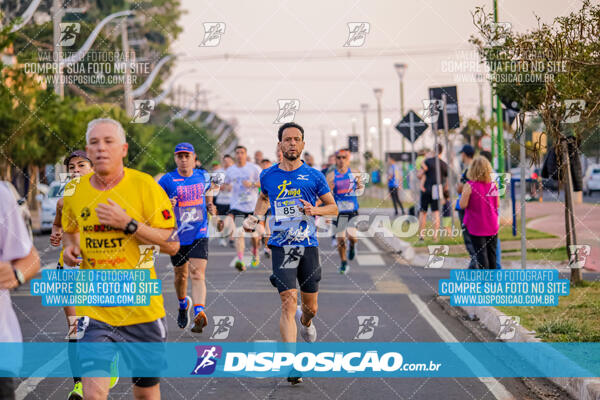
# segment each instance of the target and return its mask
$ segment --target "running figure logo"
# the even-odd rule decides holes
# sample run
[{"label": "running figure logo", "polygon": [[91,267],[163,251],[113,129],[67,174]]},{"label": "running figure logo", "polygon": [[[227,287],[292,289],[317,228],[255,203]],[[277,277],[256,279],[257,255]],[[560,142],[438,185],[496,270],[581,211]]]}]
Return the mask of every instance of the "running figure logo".
[{"label": "running figure logo", "polygon": [[491,29],[493,33],[490,36],[487,41],[489,45],[493,47],[500,46],[504,45],[506,38],[510,33],[512,26],[511,22],[495,22],[490,24]]},{"label": "running figure logo", "polygon": [[359,327],[357,332],[354,338],[356,340],[362,340],[371,339],[373,336],[374,328],[378,326],[379,319],[378,316],[357,316]]},{"label": "running figure logo", "polygon": [[192,222],[196,222],[202,220],[202,211],[200,211],[195,207],[190,209],[183,212],[181,218],[180,217],[181,222],[181,226],[178,228],[177,233],[178,235],[190,230],[194,229]]},{"label": "running figure logo", "polygon": [[370,31],[370,23],[366,22],[351,22],[347,24],[349,31],[348,38],[342,47],[360,47],[364,45],[367,35]]},{"label": "running figure logo", "polygon": [[231,329],[233,326],[235,320],[233,316],[213,316],[214,329],[210,339],[223,340],[227,338]]},{"label": "running figure logo", "polygon": [[489,190],[486,196],[504,196],[506,191],[507,186],[510,184],[511,177],[511,173],[491,173],[492,182],[496,185],[491,185]]},{"label": "running figure logo", "polygon": [[156,259],[160,251],[160,246],[156,245],[139,245],[140,256],[137,265],[136,263],[136,268],[143,268],[147,269],[153,267]]},{"label": "running figure logo", "polygon": [[299,246],[283,246],[284,250],[284,260],[279,268],[284,269],[294,269],[298,267],[300,260],[304,254],[305,247]]},{"label": "running figure logo", "polygon": [[191,375],[207,375],[211,374],[215,371],[217,364],[217,359],[220,359],[222,355],[222,350],[221,346],[209,346],[204,345],[200,346],[195,346],[198,357],[196,365],[194,369],[191,373]]},{"label": "running figure logo", "polygon": [[442,100],[436,99],[426,99],[422,100],[423,104],[423,118],[422,118],[425,123],[431,124],[437,122],[441,111],[443,111],[443,104]]},{"label": "running figure logo", "polygon": [[59,173],[59,178],[61,185],[61,190],[63,191],[62,196],[65,197],[69,197],[74,195],[78,184],[80,183],[80,176],[72,177],[71,173]]},{"label": "running figure logo", "polygon": [[149,121],[151,113],[154,110],[155,104],[154,100],[134,100],[134,107],[135,111],[131,123],[145,123]]},{"label": "running figure logo", "polygon": [[72,46],[75,42],[77,35],[80,31],[80,23],[60,23],[60,38],[58,44],[59,46],[63,46],[67,47]]},{"label": "running figure logo", "polygon": [[205,33],[202,41],[199,46],[202,47],[215,47],[219,45],[222,36],[225,32],[226,26],[224,22],[208,22],[203,24]]},{"label": "running figure logo", "polygon": [[449,253],[449,245],[430,245],[426,247],[428,247],[429,253],[429,257],[427,262],[424,268],[442,268],[445,258]]},{"label": "running figure logo", "polygon": [[499,315],[500,329],[496,339],[505,340],[510,340],[514,338],[516,333],[516,328],[520,323],[520,316],[509,316],[504,315],[500,316]]},{"label": "running figure logo", "polygon": [[300,100],[296,99],[279,99],[278,102],[279,110],[278,115],[273,124],[281,124],[291,122],[294,120],[296,112],[299,111]]},{"label": "running figure logo", "polygon": [[569,245],[569,252],[570,256],[568,266],[570,268],[577,269],[584,268],[587,258],[590,254],[591,250],[591,245]]},{"label": "running figure logo", "polygon": [[568,100],[564,100],[565,110],[565,114],[562,121],[564,123],[576,123],[580,121],[581,115],[586,105],[586,101],[582,99],[570,99]]},{"label": "running figure logo", "polygon": [[69,327],[69,331],[65,339],[70,340],[78,340],[82,339],[89,324],[89,316],[68,316]]}]

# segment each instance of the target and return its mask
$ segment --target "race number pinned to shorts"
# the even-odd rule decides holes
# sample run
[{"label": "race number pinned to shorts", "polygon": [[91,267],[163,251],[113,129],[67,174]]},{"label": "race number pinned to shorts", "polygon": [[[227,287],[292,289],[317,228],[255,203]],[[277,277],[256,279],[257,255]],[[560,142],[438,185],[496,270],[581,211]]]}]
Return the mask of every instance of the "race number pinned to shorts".
[{"label": "race number pinned to shorts", "polygon": [[304,254],[306,248],[302,246],[283,246],[284,252],[284,259],[280,266],[281,269],[294,269],[298,267],[300,261]]},{"label": "race number pinned to shorts", "polygon": [[139,245],[140,255],[136,268],[143,268],[147,269],[151,268],[155,265],[155,261],[160,251],[160,246],[156,245]]},{"label": "race number pinned to shorts", "polygon": [[69,327],[69,331],[65,339],[68,340],[79,340],[83,338],[85,331],[89,325],[89,316],[68,316]]},{"label": "race number pinned to shorts", "polygon": [[288,220],[296,219],[301,217],[302,213],[300,210],[302,206],[301,202],[297,199],[287,199],[283,200],[277,200],[274,202],[275,210],[275,220],[278,222]]}]

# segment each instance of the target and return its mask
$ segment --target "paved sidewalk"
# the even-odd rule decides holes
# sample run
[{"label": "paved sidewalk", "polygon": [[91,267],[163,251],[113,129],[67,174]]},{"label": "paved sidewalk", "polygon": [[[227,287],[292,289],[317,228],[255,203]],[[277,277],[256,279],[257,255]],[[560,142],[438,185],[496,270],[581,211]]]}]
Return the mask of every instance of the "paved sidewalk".
[{"label": "paved sidewalk", "polygon": [[[600,204],[583,203],[574,206],[574,215],[577,244],[582,245],[589,245],[591,249],[591,253],[587,258],[585,265],[585,269],[600,271]],[[527,227],[556,235],[561,242],[566,246],[566,240],[564,210],[564,203],[558,202],[531,202],[526,204],[526,219],[532,219],[527,225]],[[536,241],[532,240],[530,245],[535,246]]]}]

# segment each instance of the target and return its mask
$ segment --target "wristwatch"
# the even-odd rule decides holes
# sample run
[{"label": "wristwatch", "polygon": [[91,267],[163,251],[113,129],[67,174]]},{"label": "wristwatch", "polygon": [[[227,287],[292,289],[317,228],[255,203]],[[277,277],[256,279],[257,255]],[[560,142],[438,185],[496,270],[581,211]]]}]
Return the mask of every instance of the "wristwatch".
[{"label": "wristwatch", "polygon": [[19,285],[23,285],[24,284],[26,280],[24,275],[23,274],[19,269],[13,268],[14,273],[15,277],[19,284]]},{"label": "wristwatch", "polygon": [[126,226],[124,230],[125,233],[128,234],[133,234],[137,231],[138,227],[138,222],[134,219],[132,218],[131,220]]}]

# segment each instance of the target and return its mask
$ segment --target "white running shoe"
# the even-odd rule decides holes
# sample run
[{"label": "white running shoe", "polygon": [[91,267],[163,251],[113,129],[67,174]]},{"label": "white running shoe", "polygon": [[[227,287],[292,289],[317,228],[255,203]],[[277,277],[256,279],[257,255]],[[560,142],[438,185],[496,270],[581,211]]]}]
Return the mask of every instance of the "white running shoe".
[{"label": "white running shoe", "polygon": [[300,333],[305,342],[312,343],[316,341],[317,334],[314,326],[314,322],[311,320],[311,325],[307,327],[302,324],[301,321],[302,310],[300,305],[298,305],[297,310],[295,315],[297,322],[300,327]]}]

